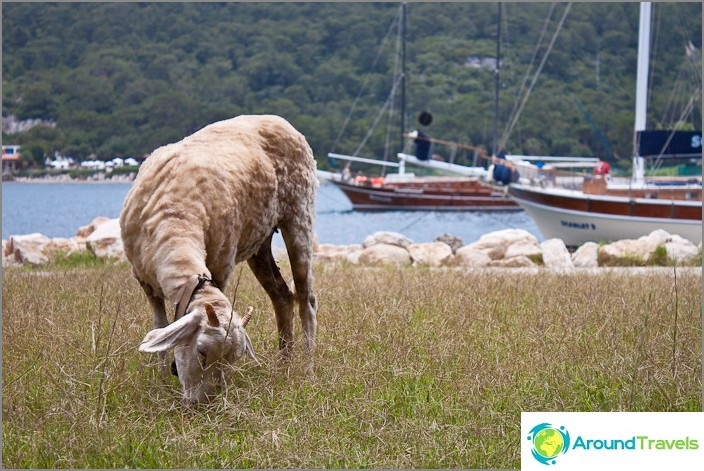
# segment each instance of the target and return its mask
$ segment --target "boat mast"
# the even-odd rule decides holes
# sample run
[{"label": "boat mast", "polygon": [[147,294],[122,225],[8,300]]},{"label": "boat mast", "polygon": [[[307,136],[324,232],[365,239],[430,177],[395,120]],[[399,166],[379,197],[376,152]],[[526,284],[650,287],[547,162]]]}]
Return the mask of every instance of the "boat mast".
[{"label": "boat mast", "polygon": [[401,57],[401,84],[400,123],[400,136],[401,152],[403,152],[405,141],[404,134],[406,131],[406,16],[407,16],[406,12],[407,4],[404,2],[401,7],[401,40],[402,44]]},{"label": "boat mast", "polygon": [[650,40],[651,10],[651,2],[641,2],[640,7],[639,39],[637,68],[636,99],[635,116],[633,158],[633,182],[641,185],[644,181],[645,165],[644,158],[638,154],[638,131],[644,131],[646,127],[647,105],[648,75]]},{"label": "boat mast", "polygon": [[497,146],[498,119],[499,109],[500,78],[501,28],[501,21],[502,3],[498,2],[498,22],[497,29],[496,52],[495,77],[494,104],[493,130],[492,151],[492,155],[496,156],[498,151]]}]

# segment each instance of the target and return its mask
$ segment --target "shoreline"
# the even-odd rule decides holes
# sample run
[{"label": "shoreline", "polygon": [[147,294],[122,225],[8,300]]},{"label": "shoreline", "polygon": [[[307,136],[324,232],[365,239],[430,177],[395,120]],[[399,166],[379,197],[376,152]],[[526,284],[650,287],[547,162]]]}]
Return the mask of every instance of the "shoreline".
[{"label": "shoreline", "polygon": [[[638,267],[647,269],[654,266],[665,267],[693,267],[701,272],[701,242],[697,247],[690,241],[659,229],[638,239],[625,239],[602,245],[589,241],[571,253],[561,239],[551,239],[541,242],[527,231],[520,229],[506,229],[485,234],[476,241],[466,244],[456,237],[446,234],[429,243],[415,243],[401,233],[385,231],[376,232],[366,237],[363,242],[349,245],[322,244],[316,241],[313,245],[312,262],[366,266],[422,266],[432,269],[487,269],[485,268],[543,270],[569,273],[579,268]],[[58,257],[67,257],[73,254],[89,254],[98,258],[112,258],[126,260],[119,219],[99,216],[86,225],[78,228],[74,236],[66,238],[52,238],[40,233],[10,236],[2,241],[2,268],[16,265],[45,266]],[[272,244],[272,257],[279,262],[288,260],[287,248]]]},{"label": "shoreline", "polygon": [[118,184],[133,183],[134,179],[127,175],[121,175],[110,178],[84,179],[69,178],[67,175],[66,178],[58,177],[43,177],[39,178],[29,177],[19,177],[12,180],[3,180],[2,184],[22,183],[53,184],[60,183],[83,184]]}]

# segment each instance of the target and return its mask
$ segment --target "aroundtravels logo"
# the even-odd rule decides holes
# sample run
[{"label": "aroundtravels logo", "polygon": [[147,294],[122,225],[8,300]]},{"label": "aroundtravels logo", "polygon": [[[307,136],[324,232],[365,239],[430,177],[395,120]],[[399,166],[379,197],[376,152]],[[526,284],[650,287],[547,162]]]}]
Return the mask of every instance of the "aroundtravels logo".
[{"label": "aroundtravels logo", "polygon": [[570,436],[564,426],[555,429],[550,423],[541,423],[531,429],[527,439],[532,441],[532,456],[539,462],[545,465],[556,464],[556,459],[558,455],[566,453],[570,447]]},{"label": "aroundtravels logo", "polygon": [[579,471],[592,471],[602,469],[643,469],[653,467],[657,469],[701,469],[704,462],[704,412],[530,412],[521,412],[520,442],[521,469],[536,471],[560,470]]}]

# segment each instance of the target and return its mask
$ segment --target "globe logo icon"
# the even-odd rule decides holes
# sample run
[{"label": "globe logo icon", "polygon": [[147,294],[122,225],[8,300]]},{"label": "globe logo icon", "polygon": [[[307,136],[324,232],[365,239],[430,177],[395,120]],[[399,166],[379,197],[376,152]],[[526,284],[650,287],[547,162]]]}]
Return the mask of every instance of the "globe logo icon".
[{"label": "globe logo icon", "polygon": [[527,438],[532,442],[532,456],[539,462],[546,465],[555,465],[558,455],[566,453],[569,448],[570,440],[569,434],[563,425],[557,428],[548,423],[542,423],[532,428]]}]

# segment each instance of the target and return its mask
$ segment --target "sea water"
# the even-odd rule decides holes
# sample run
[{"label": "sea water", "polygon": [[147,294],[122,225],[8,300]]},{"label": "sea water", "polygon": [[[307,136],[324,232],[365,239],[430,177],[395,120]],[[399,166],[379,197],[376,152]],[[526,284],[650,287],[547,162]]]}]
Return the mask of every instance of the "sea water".
[{"label": "sea water", "polygon": [[[415,242],[432,242],[437,236],[447,233],[459,237],[465,243],[471,243],[479,239],[483,234],[508,228],[523,229],[535,235],[539,241],[544,240],[536,225],[524,211],[508,212],[468,212],[413,211],[361,212],[352,211],[352,205],[338,188],[330,184],[322,184],[319,190],[317,201],[316,228],[319,243],[334,244],[361,244],[368,235],[378,231],[392,231],[401,233]],[[125,197],[131,185],[123,183],[30,183],[2,182],[2,238],[6,239],[11,235],[18,235],[38,232],[50,237],[73,237],[78,228],[89,223],[97,216],[118,218]],[[273,243],[283,247],[283,241],[278,234]]]}]

